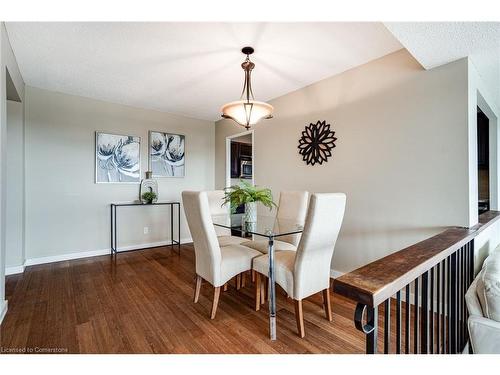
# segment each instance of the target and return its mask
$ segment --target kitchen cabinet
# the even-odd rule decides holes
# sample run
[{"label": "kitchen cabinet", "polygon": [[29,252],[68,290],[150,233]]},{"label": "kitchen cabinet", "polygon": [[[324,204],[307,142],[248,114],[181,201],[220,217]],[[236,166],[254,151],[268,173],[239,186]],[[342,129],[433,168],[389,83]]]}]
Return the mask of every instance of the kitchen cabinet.
[{"label": "kitchen cabinet", "polygon": [[252,146],[251,144],[236,142],[231,142],[230,170],[231,178],[240,178],[241,172],[241,160],[252,160]]},{"label": "kitchen cabinet", "polygon": [[231,178],[239,178],[240,173],[240,169],[241,167],[239,161],[239,152],[240,148],[238,142],[231,142],[231,147],[230,168]]},{"label": "kitchen cabinet", "polygon": [[240,143],[240,148],[239,152],[240,158],[247,158],[251,160],[252,156],[252,144]]}]

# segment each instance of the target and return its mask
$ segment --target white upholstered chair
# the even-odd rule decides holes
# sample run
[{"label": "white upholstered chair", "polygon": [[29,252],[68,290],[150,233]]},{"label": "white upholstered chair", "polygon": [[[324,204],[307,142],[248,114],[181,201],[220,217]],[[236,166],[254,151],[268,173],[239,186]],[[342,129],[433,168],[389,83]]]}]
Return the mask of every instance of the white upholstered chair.
[{"label": "white upholstered chair", "polygon": [[[306,216],[309,198],[309,193],[306,191],[281,191],[279,201],[276,219],[291,220],[299,224],[303,224]],[[279,239],[274,240],[274,247],[275,251],[287,251],[285,250],[296,251],[300,238],[300,234],[292,234],[294,235],[280,236]],[[249,247],[264,253],[268,253],[268,241],[266,238],[257,240],[242,242],[242,245]]]},{"label": "white upholstered chair", "polygon": [[500,354],[500,252],[498,248],[484,261],[482,269],[470,286],[465,297],[469,314],[468,323],[470,343],[473,353],[478,354]]},{"label": "white upholstered chair", "polygon": [[[323,292],[323,300],[326,317],[330,322],[332,318],[330,303],[330,267],[336,242],[341,226],[345,210],[346,196],[342,193],[324,193],[322,194],[312,194],[301,239],[298,245],[297,251],[279,251],[275,253],[275,280],[294,301],[297,326],[300,337],[305,337],[302,304],[302,300],[318,292]],[[260,289],[261,275],[268,276],[269,262],[268,254],[257,257],[253,261],[253,269],[257,272],[255,300],[260,299]],[[256,307],[261,304],[256,302]]]},{"label": "white upholstered chair", "polygon": [[196,278],[194,301],[196,303],[199,297],[201,287],[202,279],[207,281],[214,286],[214,297],[210,317],[214,320],[216,313],[221,287],[233,277],[243,272],[250,270],[252,265],[252,259],[261,254],[260,252],[237,244],[220,247],[212,220],[208,198],[206,192],[190,191],[181,192],[184,209],[194,245],[195,252]]},{"label": "white upholstered chair", "polygon": [[[206,192],[208,199],[210,210],[211,215],[228,215],[230,211],[229,205],[222,205],[225,194],[223,190],[216,190],[212,191],[208,191]],[[240,244],[243,242],[247,241],[247,239],[231,235],[231,230],[226,228],[218,227],[218,225],[215,229],[220,246],[224,246],[236,244]]]}]

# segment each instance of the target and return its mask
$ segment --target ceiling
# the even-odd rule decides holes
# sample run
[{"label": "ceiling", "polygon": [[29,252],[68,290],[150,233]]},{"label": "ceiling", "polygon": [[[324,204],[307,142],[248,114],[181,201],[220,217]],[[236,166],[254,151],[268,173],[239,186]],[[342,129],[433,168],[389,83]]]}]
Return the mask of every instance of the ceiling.
[{"label": "ceiling", "polygon": [[402,44],[419,62],[424,68],[429,69],[469,56],[494,100],[498,109],[500,110],[500,22],[425,22],[413,23],[385,23],[386,27],[394,34]]},{"label": "ceiling", "polygon": [[239,49],[246,45],[253,46],[256,51],[251,59],[257,64],[252,76],[254,93],[257,100],[269,100],[403,48],[397,39],[380,23],[126,23],[45,23],[6,23],[9,37],[25,83],[31,86],[123,104],[185,115],[199,119],[216,120],[220,118],[219,108],[223,103],[239,99],[243,83],[243,72],[240,65],[244,58]]}]

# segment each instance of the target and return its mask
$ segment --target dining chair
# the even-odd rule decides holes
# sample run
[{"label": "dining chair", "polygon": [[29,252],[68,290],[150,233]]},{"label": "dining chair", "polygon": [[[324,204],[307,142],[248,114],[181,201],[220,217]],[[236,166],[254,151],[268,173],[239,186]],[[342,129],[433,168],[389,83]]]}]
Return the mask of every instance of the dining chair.
[{"label": "dining chair", "polygon": [[[210,208],[210,212],[212,216],[217,215],[225,215],[229,215],[230,211],[229,205],[222,205],[225,194],[223,190],[215,190],[213,191],[206,191]],[[220,227],[215,228],[220,247],[235,244],[240,244],[243,242],[247,241],[247,239],[240,237],[231,235],[231,230],[226,228]],[[228,216],[228,221],[231,218]]]},{"label": "dining chair", "polygon": [[[309,198],[309,192],[305,191],[281,191],[280,195],[276,217],[278,225],[280,220],[285,221],[289,220],[295,224],[303,224],[306,216]],[[280,235],[279,240],[274,240],[274,247],[275,251],[296,251],[300,238],[301,234],[291,234],[293,235],[281,236]],[[259,251],[263,253],[267,254],[268,250],[268,240],[262,239],[242,242],[241,244]]]},{"label": "dining chair", "polygon": [[[278,283],[294,301],[298,333],[300,337],[304,337],[305,333],[303,315],[302,300],[318,292],[322,292],[325,313],[328,320],[332,322],[332,316],[330,302],[330,267],[336,242],[341,226],[344,214],[346,201],[346,195],[342,193],[318,193],[312,194],[304,226],[304,230],[296,251],[276,251],[274,266],[276,283]],[[253,260],[253,268],[257,273],[255,295],[256,300],[260,299],[261,291],[261,275],[268,276],[269,266],[269,255],[261,255]],[[256,306],[261,305],[257,301]]]},{"label": "dining chair", "polygon": [[189,228],[194,244],[195,254],[196,281],[195,284],[194,303],[198,303],[202,280],[209,282],[214,288],[214,295],[210,317],[215,319],[221,289],[229,280],[238,275],[251,269],[252,263],[252,259],[262,254],[260,252],[237,244],[229,245],[222,247],[219,244],[214,226],[212,221],[209,202],[206,192],[192,191],[182,191],[182,197],[183,205]]}]

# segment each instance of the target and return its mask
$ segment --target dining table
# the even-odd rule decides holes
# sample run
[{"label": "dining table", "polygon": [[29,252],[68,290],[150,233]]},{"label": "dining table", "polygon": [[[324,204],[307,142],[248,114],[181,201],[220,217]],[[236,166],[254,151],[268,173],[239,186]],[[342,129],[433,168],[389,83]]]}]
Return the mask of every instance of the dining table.
[{"label": "dining table", "polygon": [[244,214],[224,214],[222,215],[213,215],[212,219],[215,226],[226,228],[238,234],[242,237],[250,237],[254,236],[266,238],[268,243],[269,270],[267,275],[269,280],[268,286],[269,304],[269,334],[271,340],[276,340],[276,303],[275,272],[274,263],[275,257],[274,240],[280,237],[303,233],[304,223],[300,223],[294,220],[277,218],[277,217],[257,214],[255,220],[247,221]]}]

